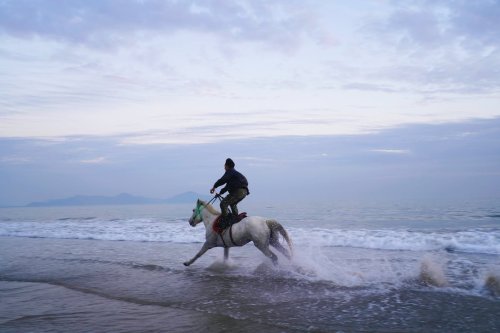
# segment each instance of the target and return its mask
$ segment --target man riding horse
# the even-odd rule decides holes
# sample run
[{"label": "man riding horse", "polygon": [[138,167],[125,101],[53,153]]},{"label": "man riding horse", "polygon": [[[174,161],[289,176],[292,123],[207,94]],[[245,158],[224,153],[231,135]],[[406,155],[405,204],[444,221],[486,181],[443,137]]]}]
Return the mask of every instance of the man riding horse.
[{"label": "man riding horse", "polygon": [[[226,171],[222,177],[216,182],[210,192],[213,194],[216,188],[222,185],[226,184],[220,193],[230,192],[220,203],[222,214],[213,208],[210,204],[198,199],[192,214],[189,220],[189,224],[193,227],[202,222],[204,223],[206,229],[205,238],[205,242],[195,256],[191,259],[184,262],[184,266],[190,266],[208,250],[215,247],[224,247],[224,259],[228,258],[230,247],[241,246],[251,242],[267,257],[271,259],[274,264],[278,264],[278,257],[270,250],[269,246],[272,246],[289,259],[292,257],[292,242],[283,226],[275,220],[254,216],[245,217],[238,223],[232,225],[227,232],[220,233],[214,227],[219,217],[228,217],[228,206],[230,206],[233,214],[238,215],[237,204],[249,194],[247,178],[234,169],[235,163],[228,157],[224,166]],[[285,240],[288,245],[288,251],[280,242],[280,236]],[[231,223],[226,223],[226,228]]]},{"label": "man riding horse", "polygon": [[220,194],[227,192],[230,193],[220,202],[221,214],[221,219],[222,225],[229,225],[230,220],[228,217],[228,208],[230,205],[233,216],[238,216],[238,211],[237,204],[249,194],[248,183],[246,177],[234,169],[235,164],[231,158],[227,158],[224,166],[225,172],[223,176],[218,180],[215,183],[210,191],[211,195],[214,193],[216,188],[225,184],[227,185],[221,189]]}]

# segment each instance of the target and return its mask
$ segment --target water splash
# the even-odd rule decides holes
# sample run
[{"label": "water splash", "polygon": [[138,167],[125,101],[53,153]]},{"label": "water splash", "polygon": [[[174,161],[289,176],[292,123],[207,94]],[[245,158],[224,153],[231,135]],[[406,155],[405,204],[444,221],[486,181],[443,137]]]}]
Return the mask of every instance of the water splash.
[{"label": "water splash", "polygon": [[207,270],[213,272],[218,273],[222,273],[236,270],[239,267],[230,259],[225,260],[221,259],[216,259],[211,265],[207,267]]},{"label": "water splash", "polygon": [[331,282],[339,286],[352,287],[359,287],[373,285],[381,285],[385,284],[396,285],[402,284],[417,277],[419,272],[417,261],[411,257],[403,259],[397,259],[387,253],[374,252],[369,250],[352,252],[339,248],[324,248],[316,246],[308,247],[296,247],[295,255],[288,269],[299,278],[314,281],[324,281]]},{"label": "water splash", "polygon": [[449,284],[444,272],[443,265],[436,261],[435,257],[426,254],[422,260],[420,266],[420,271],[419,280],[425,284],[430,286],[443,287],[448,286]]},{"label": "water splash", "polygon": [[485,289],[492,293],[495,296],[499,297],[500,295],[500,274],[496,274],[490,273],[487,277],[485,281],[485,286],[484,284]]}]

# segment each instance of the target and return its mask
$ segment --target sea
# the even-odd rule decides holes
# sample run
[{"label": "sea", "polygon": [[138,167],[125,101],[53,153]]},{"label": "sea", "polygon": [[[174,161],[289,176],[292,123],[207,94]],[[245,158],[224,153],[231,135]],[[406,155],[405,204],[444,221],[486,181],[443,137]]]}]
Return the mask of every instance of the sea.
[{"label": "sea", "polygon": [[250,243],[243,247],[229,249],[229,260],[224,261],[222,248],[211,249],[190,267],[184,267],[183,262],[193,257],[204,242],[205,232],[203,224],[192,227],[187,223],[195,204],[153,205],[0,208],[0,332],[500,332],[500,205],[494,203],[449,205],[303,203],[273,204],[246,204],[242,202],[239,211],[278,220],[288,232],[293,243],[293,257],[290,261],[279,253],[277,267]]}]

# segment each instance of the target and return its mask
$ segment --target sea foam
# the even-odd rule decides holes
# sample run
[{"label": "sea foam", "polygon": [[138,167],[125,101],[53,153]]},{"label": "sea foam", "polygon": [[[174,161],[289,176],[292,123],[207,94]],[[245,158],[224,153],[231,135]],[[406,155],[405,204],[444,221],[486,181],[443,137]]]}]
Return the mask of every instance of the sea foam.
[{"label": "sea foam", "polygon": [[[444,250],[452,252],[462,252],[492,254],[500,254],[500,229],[476,229],[431,231],[398,229],[394,230],[345,229],[307,228],[288,227],[284,224],[294,243],[298,245],[312,245],[322,247],[351,247],[371,249],[416,251],[435,251]],[[185,243],[202,243],[205,238],[205,230],[202,225],[192,228],[185,219],[169,220],[164,220],[152,218],[128,219],[117,219],[109,220],[97,218],[84,218],[80,219],[62,219],[50,221],[1,221],[0,226],[0,236],[73,239],[85,239],[121,241],[160,242]]]}]

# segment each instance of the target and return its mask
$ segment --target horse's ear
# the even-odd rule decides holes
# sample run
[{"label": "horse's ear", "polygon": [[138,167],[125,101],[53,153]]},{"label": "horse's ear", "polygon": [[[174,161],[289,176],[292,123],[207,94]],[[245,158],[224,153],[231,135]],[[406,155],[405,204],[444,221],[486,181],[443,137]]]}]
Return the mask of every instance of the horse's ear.
[{"label": "horse's ear", "polygon": [[197,201],[197,205],[200,205],[201,203],[201,201],[198,197]]}]

